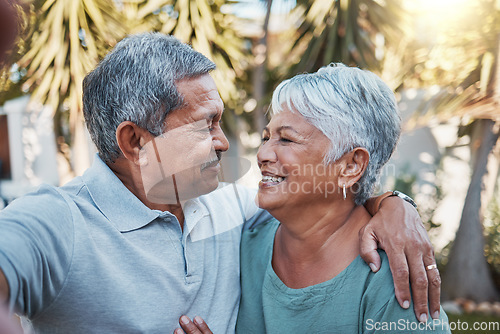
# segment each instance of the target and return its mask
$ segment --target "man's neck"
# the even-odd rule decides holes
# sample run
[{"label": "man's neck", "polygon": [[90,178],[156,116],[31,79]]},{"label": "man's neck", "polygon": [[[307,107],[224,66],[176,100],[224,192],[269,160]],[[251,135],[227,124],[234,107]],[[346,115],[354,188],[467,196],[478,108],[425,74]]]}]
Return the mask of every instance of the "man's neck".
[{"label": "man's neck", "polygon": [[183,203],[167,204],[160,204],[152,202],[148,199],[144,191],[144,187],[139,167],[124,158],[119,158],[113,163],[107,163],[108,166],[112,171],[120,180],[126,188],[142,202],[147,207],[152,210],[167,211],[173,214],[179,222],[181,229],[183,228],[185,218],[183,211]]}]

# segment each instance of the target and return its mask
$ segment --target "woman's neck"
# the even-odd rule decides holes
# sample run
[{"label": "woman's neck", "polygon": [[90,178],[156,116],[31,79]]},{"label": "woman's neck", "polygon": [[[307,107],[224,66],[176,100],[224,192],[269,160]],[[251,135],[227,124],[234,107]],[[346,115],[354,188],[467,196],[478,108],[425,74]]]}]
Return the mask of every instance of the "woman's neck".
[{"label": "woman's neck", "polygon": [[272,264],[276,273],[288,287],[301,288],[323,282],[334,277],[348,266],[359,254],[358,230],[367,223],[370,218],[368,213],[363,206],[347,205],[341,202],[341,205],[331,205],[320,210],[308,210],[302,215],[290,215],[286,217],[276,217],[281,223],[275,237]]}]

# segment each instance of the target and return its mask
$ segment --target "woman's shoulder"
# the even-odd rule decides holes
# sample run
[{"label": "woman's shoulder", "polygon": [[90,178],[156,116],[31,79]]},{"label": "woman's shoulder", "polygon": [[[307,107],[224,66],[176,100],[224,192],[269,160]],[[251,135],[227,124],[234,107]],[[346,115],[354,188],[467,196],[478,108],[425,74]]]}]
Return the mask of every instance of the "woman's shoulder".
[{"label": "woman's shoulder", "polygon": [[357,262],[356,274],[357,278],[357,287],[361,290],[362,300],[362,304],[368,305],[372,306],[370,308],[384,307],[384,305],[395,297],[394,283],[387,256],[383,250],[377,250],[381,259],[381,264],[380,268],[377,272],[373,272],[368,265],[364,262],[362,258],[358,257]]},{"label": "woman's shoulder", "polygon": [[379,270],[374,273],[368,267],[369,272],[364,286],[364,290],[361,305],[364,310],[365,314],[374,316],[384,310],[393,308],[399,311],[399,306],[395,297],[394,282],[387,255],[384,251],[379,249],[378,252],[381,259],[381,265]]},{"label": "woman's shoulder", "polygon": [[361,302],[361,313],[363,316],[361,319],[364,331],[369,332],[378,331],[386,333],[398,333],[402,332],[421,333],[450,333],[446,326],[448,323],[448,318],[441,308],[440,319],[421,324],[415,316],[413,303],[412,301],[406,310],[400,306],[395,296],[394,283],[387,255],[382,249],[378,251],[382,261],[379,271],[375,273],[370,273],[367,282]]},{"label": "woman's shoulder", "polygon": [[388,293],[394,294],[394,287],[393,280],[388,258],[384,250],[378,249],[377,251],[380,257],[381,261],[380,269],[376,272],[372,272],[370,268],[369,268],[367,264],[365,270],[369,272],[369,274],[367,277],[367,282],[366,287],[375,286],[379,287],[379,290],[384,290]]},{"label": "woman's shoulder", "polygon": [[271,218],[266,221],[260,223],[254,227],[244,230],[243,235],[246,238],[250,240],[265,240],[270,239],[274,240],[274,236],[276,231],[280,224],[275,218]]},{"label": "woman's shoulder", "polygon": [[246,266],[253,267],[257,266],[263,270],[267,267],[267,263],[272,255],[272,250],[274,242],[274,237],[280,222],[273,218],[261,223],[256,226],[256,227],[243,231],[241,242],[241,253],[240,251],[241,267],[243,271]]}]

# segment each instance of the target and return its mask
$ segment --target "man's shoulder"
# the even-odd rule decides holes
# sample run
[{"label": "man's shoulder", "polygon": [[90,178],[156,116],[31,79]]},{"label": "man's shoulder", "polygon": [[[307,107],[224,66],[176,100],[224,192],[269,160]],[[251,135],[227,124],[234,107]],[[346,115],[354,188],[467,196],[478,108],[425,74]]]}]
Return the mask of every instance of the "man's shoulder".
[{"label": "man's shoulder", "polygon": [[85,183],[82,177],[81,176],[77,176],[65,184],[59,187],[55,187],[58,192],[66,194],[70,196],[74,195],[78,195],[82,189],[83,188],[85,187]]},{"label": "man's shoulder", "polygon": [[31,236],[36,236],[40,240],[50,235],[53,238],[60,240],[72,240],[71,236],[74,230],[74,226],[76,205],[60,188],[50,185],[43,184],[37,190],[27,194],[15,200],[2,210],[0,212],[0,230],[8,231],[10,238],[28,238]]},{"label": "man's shoulder", "polygon": [[79,176],[60,188],[49,184],[42,184],[37,189],[18,198],[13,201],[1,211],[4,214],[11,212],[22,215],[23,214],[28,214],[35,211],[38,215],[45,216],[55,215],[59,217],[66,214],[70,214],[70,207],[73,202],[75,202],[75,198],[81,191],[84,186],[84,184]]},{"label": "man's shoulder", "polygon": [[26,207],[34,207],[41,206],[46,209],[47,207],[51,207],[58,204],[63,204],[64,202],[62,193],[65,192],[60,188],[52,185],[46,184],[41,184],[37,189],[26,194],[16,199],[10,204],[5,208],[8,209],[13,206],[17,206],[21,204]]}]

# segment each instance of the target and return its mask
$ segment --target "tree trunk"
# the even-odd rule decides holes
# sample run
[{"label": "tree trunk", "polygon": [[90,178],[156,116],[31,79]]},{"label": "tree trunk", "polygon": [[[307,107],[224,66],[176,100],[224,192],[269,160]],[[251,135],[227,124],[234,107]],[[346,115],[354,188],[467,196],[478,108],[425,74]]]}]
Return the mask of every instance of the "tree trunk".
[{"label": "tree trunk", "polygon": [[264,98],[266,90],[266,72],[268,52],[268,33],[271,10],[273,0],[267,0],[267,11],[263,26],[263,36],[258,40],[257,44],[254,48],[255,62],[255,67],[253,73],[253,96],[257,102],[257,106],[253,112],[253,117],[254,129],[259,133],[261,133],[267,123],[264,108]]},{"label": "tree trunk", "polygon": [[498,300],[498,293],[493,282],[484,253],[484,241],[481,210],[481,193],[484,188],[484,177],[487,173],[487,164],[488,158],[498,139],[499,133],[494,132],[495,121],[483,119],[478,121],[478,141],[471,142],[471,150],[477,149],[474,155],[473,172],[464,205],[459,228],[452,246],[443,279],[443,300],[462,298],[470,299],[476,302]]}]

